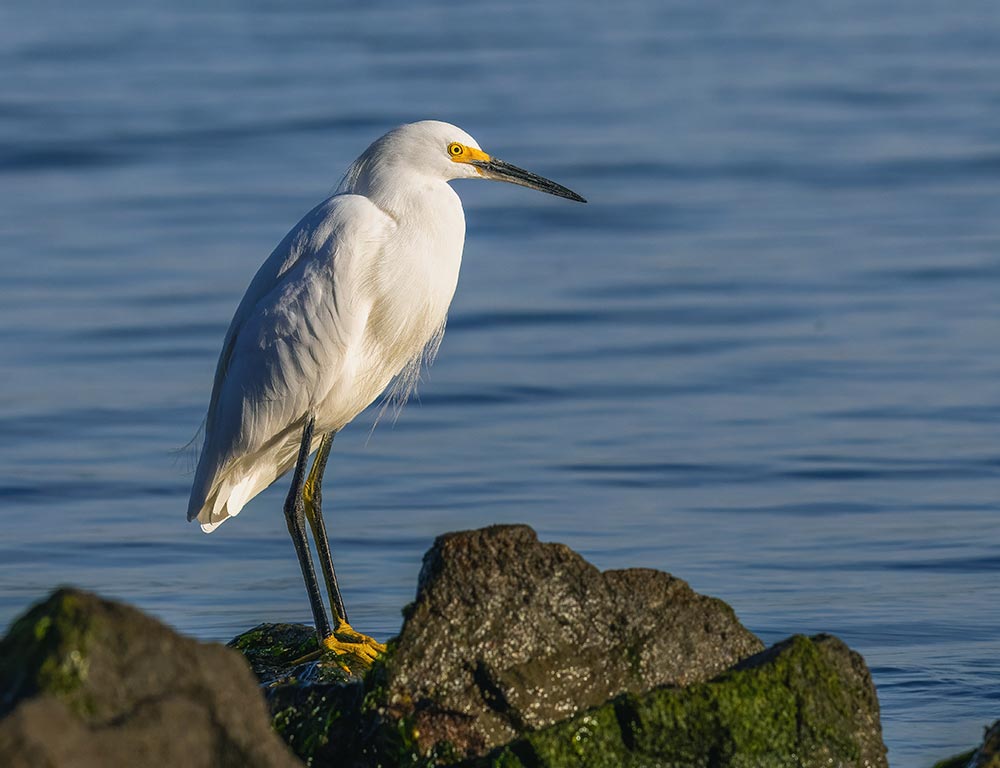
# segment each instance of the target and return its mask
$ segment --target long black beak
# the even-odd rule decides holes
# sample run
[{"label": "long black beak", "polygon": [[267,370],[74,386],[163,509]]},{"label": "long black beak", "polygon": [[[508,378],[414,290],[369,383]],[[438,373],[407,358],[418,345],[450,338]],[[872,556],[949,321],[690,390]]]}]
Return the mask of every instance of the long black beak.
[{"label": "long black beak", "polygon": [[587,201],[581,196],[565,187],[545,178],[496,158],[492,158],[487,161],[472,161],[472,165],[476,166],[485,178],[508,182],[538,190],[550,194],[575,201],[586,203]]}]

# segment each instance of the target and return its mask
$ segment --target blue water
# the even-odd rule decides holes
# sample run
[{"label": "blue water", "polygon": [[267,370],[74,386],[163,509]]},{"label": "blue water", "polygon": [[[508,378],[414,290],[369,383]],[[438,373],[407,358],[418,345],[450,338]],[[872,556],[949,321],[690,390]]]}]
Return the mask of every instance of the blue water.
[{"label": "blue water", "polygon": [[530,522],[544,539],[567,542],[601,567],[656,566],[728,601],[767,643],[796,632],[833,631],[866,656],[877,682],[892,765],[921,767],[978,741],[983,725],[1000,716],[1000,525],[1000,18],[994,2],[727,3],[723,2],[374,3],[347,12],[334,4],[97,2],[72,6],[11,0],[0,8],[0,414],[0,625],[62,581],[130,600],[196,637],[224,639],[261,620],[307,620],[309,611],[274,487],[209,538],[183,522],[193,454],[182,450],[201,422],[224,329],[253,271],[292,224],[335,186],[346,166],[372,139],[399,122],[432,116],[457,122],[498,156],[556,179],[591,199],[586,208],[503,184],[459,183],[469,222],[464,270],[439,360],[398,422],[384,421],[370,436],[370,413],[338,437],[327,483],[337,564],[354,624],[383,638],[397,631],[424,553],[437,533],[503,521]]}]

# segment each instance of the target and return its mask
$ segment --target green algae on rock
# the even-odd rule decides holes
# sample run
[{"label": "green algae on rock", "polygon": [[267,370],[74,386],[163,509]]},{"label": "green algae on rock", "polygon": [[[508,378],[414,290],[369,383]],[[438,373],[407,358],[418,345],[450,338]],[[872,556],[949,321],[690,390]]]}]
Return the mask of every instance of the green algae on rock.
[{"label": "green algae on rock", "polygon": [[370,702],[379,696],[374,676],[367,678],[373,664],[359,657],[324,652],[317,658],[302,662],[302,657],[313,655],[318,647],[315,629],[305,624],[263,623],[241,634],[226,644],[244,654],[260,682],[272,716],[272,726],[296,755],[308,765],[346,765],[350,754],[373,753],[373,745],[364,743],[357,733],[373,734],[377,731],[366,698]]},{"label": "green algae on rock", "polygon": [[709,767],[766,766],[805,768],[824,766],[886,766],[885,750],[878,730],[878,706],[871,680],[860,658],[836,638],[821,635],[811,639],[797,636],[746,661],[712,681],[689,686],[660,688],[641,695],[625,694],[604,705],[563,722],[529,734],[500,749],[474,765],[510,768],[559,768],[576,765],[600,768],[651,766]]},{"label": "green algae on rock", "polygon": [[368,659],[352,654],[337,654],[329,650],[319,651],[315,630],[308,625],[284,623],[263,623],[232,639],[227,646],[242,653],[263,685],[271,687],[287,683],[345,683],[362,679],[372,665]]},{"label": "green algae on rock", "polygon": [[296,660],[316,650],[317,642],[315,629],[303,624],[273,623],[262,623],[239,635],[227,643],[228,647],[238,650],[247,660],[255,674],[262,683],[267,683],[278,677],[287,676],[293,667]]},{"label": "green algae on rock", "polygon": [[35,606],[14,622],[8,633],[0,642],[0,715],[7,713],[17,701],[42,693],[49,693],[57,696],[73,710],[82,715],[90,714],[96,707],[84,686],[89,672],[89,652],[93,642],[93,628],[87,618],[86,596],[73,590],[63,589],[57,591],[45,602]]},{"label": "green algae on rock", "polygon": [[[273,727],[306,765],[368,768],[375,766],[410,766],[414,768],[454,763],[452,752],[443,744],[423,753],[419,748],[412,723],[405,718],[394,718],[386,715],[385,658],[376,661],[363,675],[349,677],[336,682],[324,681],[324,674],[308,670],[303,674],[300,667],[290,673],[280,673],[262,686],[271,711]],[[272,641],[274,636],[258,633],[249,637],[244,635],[243,647],[253,653],[253,639]],[[336,668],[336,662],[325,658],[311,664],[315,666],[327,665]]]}]

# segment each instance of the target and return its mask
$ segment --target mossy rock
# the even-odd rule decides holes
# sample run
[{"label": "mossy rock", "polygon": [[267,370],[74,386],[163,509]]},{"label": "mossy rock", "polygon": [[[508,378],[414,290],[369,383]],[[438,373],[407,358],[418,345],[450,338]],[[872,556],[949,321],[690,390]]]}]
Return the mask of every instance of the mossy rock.
[{"label": "mossy rock", "polygon": [[232,639],[226,646],[239,651],[249,662],[254,672],[262,683],[270,682],[276,678],[288,676],[294,668],[294,661],[317,650],[316,634],[312,627],[302,624],[276,623],[262,623]]},{"label": "mossy rock", "polygon": [[269,727],[268,715],[253,675],[242,656],[216,643],[203,643],[181,636],[160,622],[127,605],[103,599],[91,593],[61,588],[17,620],[0,643],[0,749],[4,766],[100,766],[153,764],[184,765],[188,768],[290,768],[299,763]]},{"label": "mossy rock", "polygon": [[384,660],[371,664],[361,658],[324,653],[317,659],[299,664],[301,657],[317,652],[317,640],[314,628],[303,624],[269,624],[265,622],[229,641],[228,646],[241,652],[247,659],[259,680],[271,713],[273,727],[295,754],[308,765],[412,765],[405,732],[398,723],[385,723],[380,715],[385,703]]},{"label": "mossy rock", "polygon": [[54,695],[79,714],[88,716],[98,708],[84,684],[89,677],[90,651],[94,643],[94,627],[90,617],[88,595],[63,588],[54,593],[46,602],[38,604],[14,622],[9,632],[0,642],[0,714],[7,714],[16,702],[42,693]]},{"label": "mossy rock", "polygon": [[232,639],[227,645],[243,654],[261,683],[268,687],[303,684],[348,683],[363,679],[371,666],[371,662],[359,656],[348,654],[338,655],[328,651],[302,662],[303,657],[316,656],[318,645],[315,630],[308,625],[283,623],[262,623]]},{"label": "mossy rock", "polygon": [[827,636],[809,638],[797,636],[757,656],[712,681],[683,688],[666,687],[641,695],[625,695],[562,723],[531,733],[495,752],[475,765],[509,768],[566,768],[583,765],[593,768],[627,768],[643,766],[684,766],[688,768],[730,768],[767,766],[805,768],[824,766],[886,766],[885,750],[878,729],[878,711],[871,682],[861,660],[837,639]]},{"label": "mossy rock", "polygon": [[266,692],[272,715],[272,726],[295,754],[308,765],[336,765],[338,757],[357,750],[357,732],[362,728],[364,687],[359,681],[349,684],[278,685]]},{"label": "mossy rock", "polygon": [[428,754],[448,744],[465,758],[477,758],[529,731],[537,731],[625,692],[637,694],[666,684],[685,685],[707,681],[765,647],[762,642],[740,623],[732,608],[718,599],[696,593],[686,582],[669,574],[649,569],[601,571],[565,545],[540,542],[534,530],[524,525],[501,525],[439,536],[424,558],[415,603],[408,607],[387,676],[393,716],[413,722],[421,750]]}]

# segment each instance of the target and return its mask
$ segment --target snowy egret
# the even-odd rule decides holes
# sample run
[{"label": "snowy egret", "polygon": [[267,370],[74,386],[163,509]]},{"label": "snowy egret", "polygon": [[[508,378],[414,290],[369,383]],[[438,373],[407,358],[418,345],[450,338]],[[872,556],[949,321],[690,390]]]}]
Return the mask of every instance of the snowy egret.
[{"label": "snowy egret", "polygon": [[[404,399],[415,383],[421,367],[437,350],[458,278],[465,233],[464,209],[448,181],[464,178],[484,178],[510,182],[580,202],[585,199],[561,185],[490,156],[465,131],[444,122],[424,121],[400,126],[375,141],[349,168],[335,194],[310,211],[283,239],[253,278],[231,321],[217,365],[201,451],[188,507],[188,521],[197,519],[206,534],[240,512],[248,501],[294,467],[284,512],[303,575],[321,647],[370,659],[385,649],[379,643],[351,629],[339,589],[321,509],[321,483],[334,436],[394,382],[392,393]],[[333,626],[327,618],[304,527],[309,521],[331,603]],[[308,457],[319,451],[307,475]]]}]

